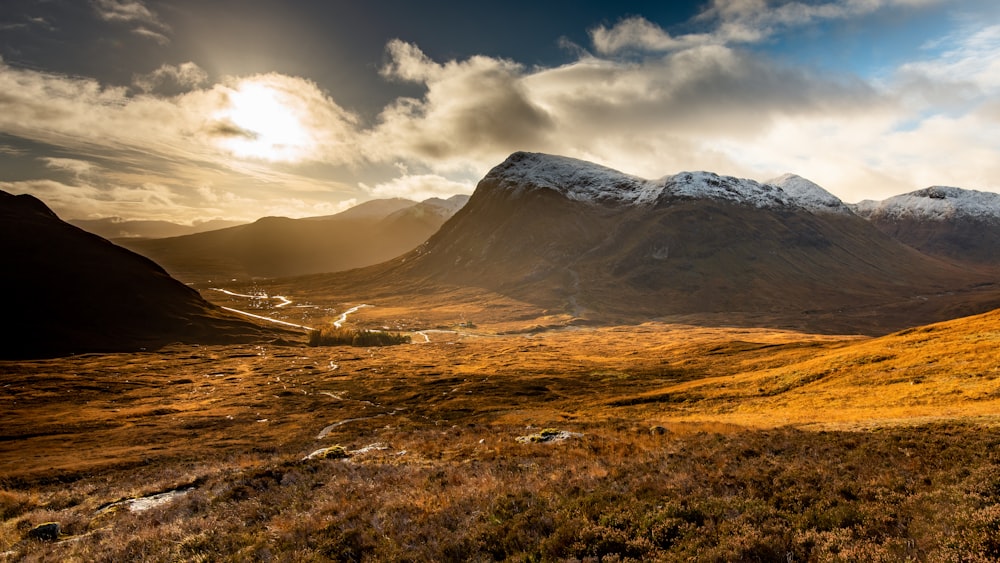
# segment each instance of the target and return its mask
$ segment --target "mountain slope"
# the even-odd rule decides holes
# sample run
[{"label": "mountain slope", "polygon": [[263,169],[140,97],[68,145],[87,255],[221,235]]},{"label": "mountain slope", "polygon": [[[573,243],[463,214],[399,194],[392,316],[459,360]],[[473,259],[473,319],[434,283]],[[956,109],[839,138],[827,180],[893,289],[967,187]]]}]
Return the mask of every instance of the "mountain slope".
[{"label": "mountain slope", "polygon": [[188,236],[154,240],[135,241],[123,240],[118,243],[154,260],[180,279],[191,282],[250,277],[282,277],[343,270],[371,265],[393,258],[413,249],[436,231],[452,212],[438,212],[443,206],[433,202],[415,203],[399,199],[368,202],[334,216],[300,219],[265,217],[252,224]]},{"label": "mountain slope", "polygon": [[854,205],[853,210],[888,235],[925,253],[950,259],[978,264],[1000,266],[1000,194],[950,187],[936,186],[892,197],[880,202],[866,200]]},{"label": "mountain slope", "polygon": [[483,177],[470,201],[425,244],[397,261],[328,280],[341,287],[366,285],[364,279],[376,280],[380,295],[426,293],[432,288],[477,287],[563,314],[601,320],[633,320],[695,314],[748,315],[759,320],[774,317],[809,324],[811,329],[886,332],[917,320],[940,320],[946,307],[979,313],[981,304],[944,303],[933,297],[981,281],[965,270],[927,256],[888,237],[866,221],[837,205],[818,204],[815,190],[785,191],[782,187],[702,172],[684,173],[648,181],[576,159],[517,152]]},{"label": "mountain slope", "polygon": [[16,196],[0,191],[0,253],[4,260],[5,273],[0,280],[0,291],[8,299],[4,319],[8,329],[0,347],[0,357],[40,357],[85,352],[126,351],[158,346],[171,342],[206,343],[249,342],[275,339],[277,334],[232,316],[207,302],[195,291],[173,279],[153,262],[62,221],[40,201],[28,195]]}]

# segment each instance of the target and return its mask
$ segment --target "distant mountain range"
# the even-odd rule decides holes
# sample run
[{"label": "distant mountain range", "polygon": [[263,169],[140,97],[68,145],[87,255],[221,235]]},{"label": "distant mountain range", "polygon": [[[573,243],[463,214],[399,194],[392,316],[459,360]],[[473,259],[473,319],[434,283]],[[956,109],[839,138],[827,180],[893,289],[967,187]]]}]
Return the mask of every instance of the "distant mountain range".
[{"label": "distant mountain range", "polygon": [[408,252],[426,240],[468,200],[468,196],[458,195],[445,200],[433,198],[419,203],[404,199],[372,200],[336,215],[298,219],[266,217],[250,224],[185,236],[148,240],[119,239],[115,242],[152,259],[177,278],[187,282],[203,282],[235,279],[284,277],[345,270],[379,263]]},{"label": "distant mountain range", "polygon": [[[712,319],[722,323],[785,326],[821,332],[860,332],[873,334],[1000,308],[1000,195],[938,186],[877,202],[847,205],[815,183],[791,174],[763,183],[705,172],[684,172],[649,181],[594,164],[560,156],[518,152],[488,172],[473,195],[423,201],[374,200],[333,216],[298,219],[267,217],[250,224],[185,236],[150,240],[121,239],[117,242],[147,256],[185,282],[310,275],[287,283],[296,295],[412,306],[461,309],[466,305],[489,308],[489,295],[500,296],[513,308],[532,307],[542,315],[597,322],[639,322],[652,319]],[[44,205],[30,197],[4,195],[4,250],[11,268],[2,288],[16,300],[14,317],[33,330],[67,342],[93,342],[67,351],[98,349],[116,335],[134,345],[172,335],[259,337],[259,330],[225,317],[152,263],[58,220]],[[28,336],[15,341],[22,347],[39,339]]]},{"label": "distant mountain range", "polygon": [[216,220],[203,222],[192,225],[185,225],[166,221],[150,220],[127,220],[117,217],[96,219],[72,219],[67,222],[84,230],[107,239],[130,238],[162,238],[192,234],[231,227],[242,223],[236,221]]},{"label": "distant mountain range", "polygon": [[[918,251],[890,236],[814,183],[790,174],[766,184],[703,172],[686,172],[654,180],[644,180],[590,163],[564,157],[518,152],[484,176],[469,202],[424,244],[407,255],[386,264],[328,277],[324,283],[343,291],[362,285],[364,279],[377,279],[382,297],[418,292],[425,295],[437,288],[475,287],[576,317],[630,321],[680,315],[733,313],[764,317],[798,318],[815,330],[850,329],[878,332],[1000,307],[1000,290],[993,276]],[[839,315],[851,317],[851,322],[821,327]]]},{"label": "distant mountain range", "polygon": [[0,279],[0,293],[5,296],[4,318],[5,336],[0,341],[0,358],[30,358],[89,352],[132,351],[178,342],[207,344],[268,341],[288,335],[243,320],[205,301],[197,292],[174,279],[153,262],[61,220],[39,200],[29,195],[13,195],[0,191],[0,254],[4,262],[4,274]]}]

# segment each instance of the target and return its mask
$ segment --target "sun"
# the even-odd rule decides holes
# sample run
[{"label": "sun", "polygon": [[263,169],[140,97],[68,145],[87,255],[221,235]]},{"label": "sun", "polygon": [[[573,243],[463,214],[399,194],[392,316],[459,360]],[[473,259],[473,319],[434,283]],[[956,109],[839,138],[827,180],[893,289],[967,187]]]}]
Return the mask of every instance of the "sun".
[{"label": "sun", "polygon": [[240,82],[227,94],[223,108],[213,116],[216,123],[224,125],[226,133],[218,141],[223,148],[235,156],[244,159],[258,159],[276,162],[299,162],[309,155],[316,144],[314,138],[305,122],[306,112],[299,99],[292,93],[261,80],[248,79]]}]

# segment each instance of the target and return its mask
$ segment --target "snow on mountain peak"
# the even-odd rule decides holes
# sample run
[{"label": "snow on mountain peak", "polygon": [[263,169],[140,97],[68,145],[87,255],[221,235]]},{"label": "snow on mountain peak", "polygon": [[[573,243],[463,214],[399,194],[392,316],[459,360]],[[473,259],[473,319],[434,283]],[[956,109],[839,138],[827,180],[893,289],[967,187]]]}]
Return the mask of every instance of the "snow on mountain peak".
[{"label": "snow on mountain peak", "polygon": [[567,157],[537,153],[515,152],[502,163],[491,170],[484,178],[495,180],[500,188],[517,192],[531,188],[551,189],[561,193],[571,200],[593,202],[636,203],[637,196],[647,188],[646,181],[594,163]]},{"label": "snow on mountain peak", "polygon": [[1000,194],[945,186],[934,186],[927,188],[895,196],[879,202],[867,200],[860,202],[854,206],[856,212],[863,216],[890,219],[901,219],[912,218],[939,221],[946,221],[958,218],[974,218],[1000,220]]},{"label": "snow on mountain peak", "polygon": [[779,180],[788,185],[764,183],[701,171],[680,173],[666,176],[657,180],[646,180],[599,165],[574,158],[536,153],[516,152],[489,172],[485,179],[493,181],[499,188],[518,193],[538,188],[555,190],[569,199],[582,202],[638,205],[651,204],[666,198],[715,199],[760,208],[799,207],[814,212],[846,213],[850,212],[839,199],[815,184],[793,175],[782,176]]},{"label": "snow on mountain peak", "polygon": [[849,207],[839,198],[813,182],[794,174],[785,174],[766,182],[769,184],[780,187],[801,205],[813,211],[846,214],[851,212]]},{"label": "snow on mountain peak", "polygon": [[697,171],[695,172],[683,172],[660,179],[657,183],[662,183],[670,195],[698,199],[716,199],[761,208],[773,208],[791,206],[798,204],[779,187],[759,183],[753,180],[724,176],[709,172]]}]

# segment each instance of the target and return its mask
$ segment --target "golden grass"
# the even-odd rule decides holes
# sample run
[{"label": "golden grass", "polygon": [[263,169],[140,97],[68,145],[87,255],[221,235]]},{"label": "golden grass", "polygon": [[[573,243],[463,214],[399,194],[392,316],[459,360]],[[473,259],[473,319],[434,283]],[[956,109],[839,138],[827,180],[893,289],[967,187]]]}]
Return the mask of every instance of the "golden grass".
[{"label": "golden grass", "polygon": [[[0,429],[0,551],[24,560],[405,560],[576,559],[637,560],[806,560],[967,560],[1000,550],[990,535],[1000,521],[996,413],[1000,413],[1000,312],[912,329],[879,338],[819,335],[769,329],[715,328],[659,323],[617,327],[530,328],[561,320],[555,317],[472,326],[457,312],[435,325],[416,321],[404,330],[438,329],[410,344],[386,348],[279,346],[180,346],[143,354],[90,355],[38,361],[0,362]],[[194,485],[196,490],[169,505],[143,514],[96,512],[104,504]],[[70,541],[51,546],[24,539],[31,524],[58,520]],[[302,462],[308,453],[340,444],[347,458]],[[549,429],[567,432],[565,441],[517,443],[518,436],[544,435]],[[376,328],[387,320],[363,308],[351,321]]]},{"label": "golden grass", "polygon": [[963,418],[996,423],[1000,405],[1000,312],[991,313],[907,330],[880,338],[861,340],[825,348],[775,351],[766,363],[730,364],[731,374],[669,386],[645,393],[642,399],[654,403],[656,397],[681,394],[700,398],[687,414],[692,419],[709,419],[762,426],[790,424],[818,426],[894,424]]}]

